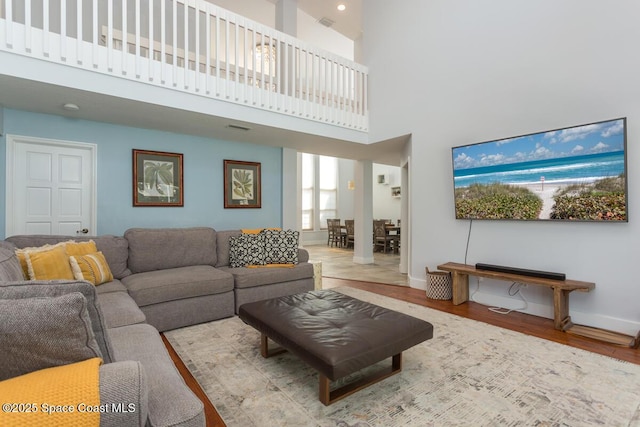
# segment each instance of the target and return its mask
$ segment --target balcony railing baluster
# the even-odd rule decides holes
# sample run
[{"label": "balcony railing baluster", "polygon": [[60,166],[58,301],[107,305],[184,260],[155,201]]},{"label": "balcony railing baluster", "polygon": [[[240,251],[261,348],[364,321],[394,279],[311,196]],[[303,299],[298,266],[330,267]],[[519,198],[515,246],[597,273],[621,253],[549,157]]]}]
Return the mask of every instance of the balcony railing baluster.
[{"label": "balcony railing baluster", "polygon": [[367,89],[367,69],[363,66],[313,47],[292,37],[234,14],[203,0],[147,0],[148,7],[142,7],[141,1],[117,0],[2,0],[0,4],[0,22],[5,28],[0,33],[0,50],[183,91],[202,94],[213,98],[247,105],[366,132],[368,126]]}]

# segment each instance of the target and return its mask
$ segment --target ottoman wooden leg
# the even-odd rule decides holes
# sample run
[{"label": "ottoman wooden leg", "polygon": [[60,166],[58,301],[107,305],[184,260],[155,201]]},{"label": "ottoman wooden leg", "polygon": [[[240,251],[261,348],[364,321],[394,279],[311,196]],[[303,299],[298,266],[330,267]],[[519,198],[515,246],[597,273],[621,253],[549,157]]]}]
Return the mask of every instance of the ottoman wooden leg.
[{"label": "ottoman wooden leg", "polygon": [[287,351],[285,348],[281,347],[276,348],[271,350],[269,350],[268,342],[268,338],[265,334],[261,334],[261,345],[260,347],[261,351],[261,355],[265,358],[266,358],[279,354],[283,353]]},{"label": "ottoman wooden leg", "polygon": [[345,385],[330,392],[330,379],[323,374],[319,372],[319,400],[325,405],[329,405],[362,389],[400,372],[402,368],[402,352],[392,357],[391,367],[383,369],[361,379]]}]

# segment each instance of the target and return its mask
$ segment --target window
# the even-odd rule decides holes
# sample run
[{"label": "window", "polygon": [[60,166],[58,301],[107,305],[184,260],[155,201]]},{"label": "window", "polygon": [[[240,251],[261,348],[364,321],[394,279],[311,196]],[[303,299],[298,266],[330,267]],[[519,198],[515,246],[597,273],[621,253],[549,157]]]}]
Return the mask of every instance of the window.
[{"label": "window", "polygon": [[336,158],[302,153],[302,229],[306,231],[323,230],[327,228],[327,219],[338,217],[337,206],[337,197],[338,163]]},{"label": "window", "polygon": [[314,230],[314,187],[315,177],[314,156],[310,154],[302,153],[302,198],[302,230]]},{"label": "window", "polygon": [[332,157],[320,156],[319,159],[319,211],[320,229],[327,229],[327,224],[326,219],[337,218],[337,159]]}]

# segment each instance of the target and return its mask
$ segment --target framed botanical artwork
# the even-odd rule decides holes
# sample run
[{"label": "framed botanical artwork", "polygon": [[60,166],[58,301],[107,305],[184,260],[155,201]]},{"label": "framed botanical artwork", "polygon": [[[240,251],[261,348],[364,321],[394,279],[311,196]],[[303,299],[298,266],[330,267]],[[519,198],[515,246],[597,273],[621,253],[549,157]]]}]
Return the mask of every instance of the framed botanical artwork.
[{"label": "framed botanical artwork", "polygon": [[229,160],[224,160],[224,208],[261,208],[261,163]]},{"label": "framed botanical artwork", "polygon": [[180,207],[184,206],[183,167],[183,154],[133,149],[133,206]]}]

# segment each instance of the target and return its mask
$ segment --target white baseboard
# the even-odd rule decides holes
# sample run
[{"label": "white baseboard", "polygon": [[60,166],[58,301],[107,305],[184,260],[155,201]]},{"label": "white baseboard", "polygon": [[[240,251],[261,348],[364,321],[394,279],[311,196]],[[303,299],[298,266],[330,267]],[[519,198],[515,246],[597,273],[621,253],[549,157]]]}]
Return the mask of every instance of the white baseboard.
[{"label": "white baseboard", "polygon": [[[524,302],[518,297],[511,298],[479,291],[471,295],[474,301],[481,304],[489,306],[515,310],[524,313],[546,318],[553,319],[553,306],[537,303],[527,302],[527,308],[523,310]],[[594,327],[626,334],[635,337],[640,329],[640,322],[627,320],[599,314],[581,312],[570,308],[570,315],[573,323],[577,325],[582,325]],[[409,277],[409,284],[413,288],[426,290],[426,280]]]}]

